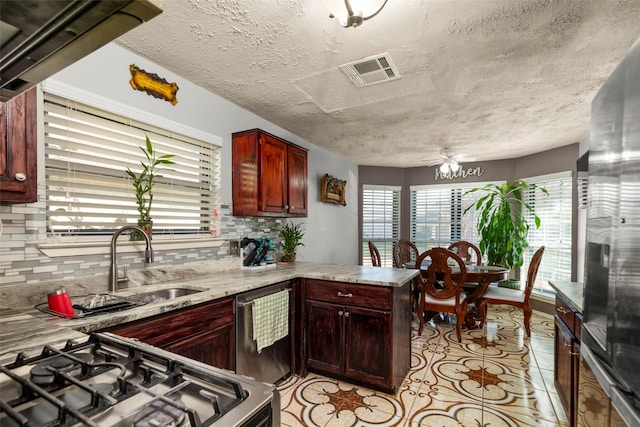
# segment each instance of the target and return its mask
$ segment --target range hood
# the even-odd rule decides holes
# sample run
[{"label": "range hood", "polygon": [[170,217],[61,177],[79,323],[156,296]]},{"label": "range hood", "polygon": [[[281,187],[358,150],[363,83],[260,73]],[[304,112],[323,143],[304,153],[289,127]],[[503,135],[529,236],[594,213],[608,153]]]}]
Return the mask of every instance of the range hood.
[{"label": "range hood", "polygon": [[108,0],[104,1],[88,0],[2,0],[0,7],[0,100],[5,101],[37,84],[76,61],[115,39],[131,29],[161,13],[161,0]]}]

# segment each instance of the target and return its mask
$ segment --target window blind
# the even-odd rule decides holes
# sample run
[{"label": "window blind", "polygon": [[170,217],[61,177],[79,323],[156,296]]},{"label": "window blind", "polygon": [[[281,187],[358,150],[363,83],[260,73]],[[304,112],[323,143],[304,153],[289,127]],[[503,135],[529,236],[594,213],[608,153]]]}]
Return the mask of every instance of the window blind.
[{"label": "window blind", "polygon": [[465,195],[466,191],[478,187],[483,187],[487,183],[458,183],[460,184],[444,185],[411,186],[411,239],[421,252],[436,247],[448,247],[451,243],[461,240],[466,240],[478,246],[480,239],[477,229],[477,220],[479,215],[472,207],[467,214],[463,214],[467,207],[473,204],[485,194],[479,191]]},{"label": "window blind", "polygon": [[400,195],[401,191],[400,187],[363,185],[362,200],[363,219],[362,220],[362,255],[363,265],[371,265],[370,255],[368,245],[368,241],[373,241],[380,253],[382,267],[393,267],[393,262],[392,253],[393,245],[399,238]]},{"label": "window blind", "polygon": [[154,180],[152,215],[154,234],[179,234],[208,232],[213,209],[218,205],[220,178],[220,163],[219,148],[215,145],[104,111],[46,93],[44,110],[46,194],[48,232],[60,235],[93,235],[110,234],[124,224],[137,224],[138,214],[133,185],[125,171],[128,167],[138,174],[142,168],[140,162],[147,159],[139,147],[145,147],[145,136],[149,137],[158,154],[174,154],[174,165],[169,165],[157,172],[163,177]]},{"label": "window blind", "polygon": [[545,251],[539,269],[534,289],[546,292],[554,292],[548,283],[549,280],[566,281],[571,280],[572,222],[572,180],[571,171],[562,173],[524,179],[528,183],[547,188],[548,196],[538,190],[530,188],[523,195],[523,200],[530,205],[541,220],[540,228],[536,229],[533,214],[527,210],[523,208],[522,213],[530,225],[528,240],[529,245],[524,254],[524,262],[521,272],[521,280],[526,280],[526,273],[534,253],[541,246],[545,245]]}]

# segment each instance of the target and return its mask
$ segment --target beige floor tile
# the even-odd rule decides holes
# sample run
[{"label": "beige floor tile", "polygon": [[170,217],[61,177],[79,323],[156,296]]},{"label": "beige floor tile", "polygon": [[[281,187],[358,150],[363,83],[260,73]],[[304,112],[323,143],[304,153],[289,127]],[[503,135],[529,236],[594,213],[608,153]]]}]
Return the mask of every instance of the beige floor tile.
[{"label": "beige floor tile", "polygon": [[458,342],[454,325],[441,321],[426,325],[421,336],[416,335],[418,323],[414,320],[411,340],[412,354],[410,371],[399,391],[394,395],[379,392],[315,374],[310,374],[305,378],[292,377],[279,384],[282,402],[282,424],[286,426],[386,426],[409,427],[434,426],[492,427],[501,426],[568,426],[568,420],[553,386],[553,316],[535,313],[532,317],[532,338],[527,337],[524,330],[522,311],[508,306],[489,306],[488,319],[499,327],[497,333],[488,340],[487,328],[463,329],[462,342]]}]

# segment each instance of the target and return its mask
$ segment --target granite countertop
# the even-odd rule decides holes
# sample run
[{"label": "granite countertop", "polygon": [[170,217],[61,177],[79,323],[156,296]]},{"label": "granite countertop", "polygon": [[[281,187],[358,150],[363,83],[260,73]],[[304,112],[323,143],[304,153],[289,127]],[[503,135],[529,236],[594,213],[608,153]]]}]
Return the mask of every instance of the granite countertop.
[{"label": "granite countertop", "polygon": [[560,294],[574,307],[581,313],[583,312],[583,304],[584,300],[583,289],[583,284],[579,282],[557,281],[549,281],[549,284]]},{"label": "granite countertop", "polygon": [[20,308],[0,309],[0,358],[13,357],[20,351],[39,351],[44,344],[56,343],[83,337],[85,333],[193,305],[249,291],[280,282],[297,278],[309,278],[378,286],[401,287],[418,274],[418,270],[349,265],[340,265],[297,262],[290,265],[279,265],[275,268],[251,270],[247,269],[226,271],[186,278],[177,278],[159,283],[121,290],[115,295],[128,296],[138,293],[170,288],[187,288],[202,291],[193,294],[173,299],[153,303],[119,312],[74,319],[65,319],[40,312],[31,306]]}]

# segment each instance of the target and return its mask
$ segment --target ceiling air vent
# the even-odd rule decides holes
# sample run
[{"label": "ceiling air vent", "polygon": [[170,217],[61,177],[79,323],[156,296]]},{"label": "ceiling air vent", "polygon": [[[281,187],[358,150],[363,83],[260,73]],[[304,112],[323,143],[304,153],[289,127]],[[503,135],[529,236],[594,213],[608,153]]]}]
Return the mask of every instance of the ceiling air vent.
[{"label": "ceiling air vent", "polygon": [[338,66],[347,76],[355,86],[362,87],[393,80],[401,78],[388,53],[384,53],[349,63]]}]

